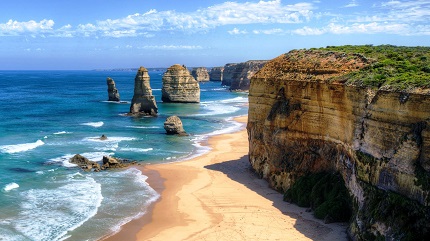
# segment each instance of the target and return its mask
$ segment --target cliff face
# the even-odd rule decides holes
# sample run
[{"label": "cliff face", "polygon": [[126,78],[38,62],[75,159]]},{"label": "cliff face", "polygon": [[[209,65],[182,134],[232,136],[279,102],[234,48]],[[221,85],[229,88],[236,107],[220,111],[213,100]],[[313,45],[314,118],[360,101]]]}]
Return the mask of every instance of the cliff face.
[{"label": "cliff face", "polygon": [[120,101],[120,96],[115,84],[114,80],[108,77],[107,79],[108,91],[108,101]]},{"label": "cliff face", "polygon": [[251,60],[243,63],[231,64],[226,64],[224,68],[223,74],[222,85],[230,86],[230,90],[237,91],[244,91],[249,90],[250,80],[253,75],[264,66],[267,61],[263,60]]},{"label": "cliff face", "polygon": [[210,77],[207,68],[203,67],[192,68],[192,75],[198,82],[202,82],[209,81]]},{"label": "cliff face", "polygon": [[130,114],[135,115],[146,115],[157,116],[158,110],[156,103],[155,98],[152,94],[152,90],[150,86],[150,79],[147,68],[141,67],[138,70],[135,78],[134,93],[132,101],[130,108]]},{"label": "cliff face", "polygon": [[210,73],[210,81],[222,81],[223,79],[223,75],[224,67],[213,67],[210,72],[209,75]]},{"label": "cliff face", "polygon": [[[394,92],[349,85],[342,83],[328,81],[333,77],[340,76],[362,69],[375,61],[358,54],[350,54],[322,51],[310,51],[300,50],[281,55],[268,63],[252,78],[249,93],[249,112],[248,129],[250,148],[250,161],[254,169],[276,189],[286,191],[300,177],[310,173],[329,172],[340,172],[350,193],[357,204],[354,208],[354,217],[349,228],[352,238],[358,240],[367,240],[370,235],[398,239],[401,232],[398,222],[404,222],[402,215],[376,214],[383,211],[384,198],[399,194],[405,201],[395,208],[408,210],[405,203],[412,203],[418,207],[413,210],[424,210],[416,219],[429,221],[430,200],[429,196],[430,158],[430,91],[410,92]],[[429,224],[422,224],[428,229]]]},{"label": "cliff face", "polygon": [[193,78],[189,72],[185,67],[178,64],[175,64],[167,69],[163,76],[162,80],[163,84],[162,89],[162,102],[173,102],[192,103],[196,103],[200,102],[200,90],[199,83]]}]

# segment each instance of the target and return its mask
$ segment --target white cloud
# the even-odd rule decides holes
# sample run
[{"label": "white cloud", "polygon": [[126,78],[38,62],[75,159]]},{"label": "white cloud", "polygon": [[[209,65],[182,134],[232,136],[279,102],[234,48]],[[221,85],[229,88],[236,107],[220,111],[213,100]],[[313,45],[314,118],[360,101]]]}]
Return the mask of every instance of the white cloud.
[{"label": "white cloud", "polygon": [[227,31],[228,33],[232,35],[246,34],[249,33],[245,30],[240,30],[237,28],[232,29],[234,30]]},{"label": "white cloud", "polygon": [[344,8],[356,7],[360,5],[354,0],[351,1],[351,2],[344,6]]},{"label": "white cloud", "polygon": [[39,33],[43,33],[53,29],[52,27],[54,26],[54,22],[55,21],[51,20],[44,19],[38,22],[32,20],[25,22],[21,22],[14,20],[10,19],[8,22],[4,23],[0,23],[0,36],[18,35],[22,33],[32,33],[30,34]]},{"label": "white cloud", "polygon": [[264,34],[268,35],[277,34],[281,34],[285,33],[285,31],[279,28],[274,28],[276,29],[271,29],[257,30],[253,30],[253,33],[256,34]]},{"label": "white cloud", "polygon": [[137,47],[140,49],[145,49],[162,50],[189,50],[202,49],[204,48],[198,45],[146,45],[148,46]]}]

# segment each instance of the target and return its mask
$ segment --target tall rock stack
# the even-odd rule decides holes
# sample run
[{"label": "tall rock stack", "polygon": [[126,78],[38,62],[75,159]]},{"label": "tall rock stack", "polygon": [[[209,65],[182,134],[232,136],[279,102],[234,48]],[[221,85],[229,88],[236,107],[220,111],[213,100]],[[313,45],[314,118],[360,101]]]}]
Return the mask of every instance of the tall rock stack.
[{"label": "tall rock stack", "polygon": [[215,67],[213,68],[212,68],[209,74],[210,76],[210,81],[222,81],[223,79],[223,75],[224,67]]},{"label": "tall rock stack", "polygon": [[108,101],[115,101],[119,102],[120,100],[120,96],[115,84],[114,80],[112,78],[108,77],[107,79],[108,91]]},{"label": "tall rock stack", "polygon": [[158,110],[156,103],[155,98],[152,94],[152,90],[150,86],[150,78],[148,74],[148,70],[144,67],[140,67],[136,75],[135,79],[134,94],[130,108],[130,114],[135,115],[140,115],[157,116]]},{"label": "tall rock stack", "polygon": [[192,75],[198,82],[202,82],[209,81],[210,77],[207,68],[203,67],[192,68]]},{"label": "tall rock stack", "polygon": [[163,76],[162,81],[163,84],[162,89],[162,102],[196,103],[200,102],[200,89],[199,84],[191,75],[185,66],[183,66],[176,64],[167,69]]},{"label": "tall rock stack", "polygon": [[254,74],[258,72],[267,62],[266,60],[251,60],[243,63],[233,64],[227,64],[224,69],[223,76],[222,85],[230,86],[230,90],[235,91],[245,91],[249,90],[250,80]]}]

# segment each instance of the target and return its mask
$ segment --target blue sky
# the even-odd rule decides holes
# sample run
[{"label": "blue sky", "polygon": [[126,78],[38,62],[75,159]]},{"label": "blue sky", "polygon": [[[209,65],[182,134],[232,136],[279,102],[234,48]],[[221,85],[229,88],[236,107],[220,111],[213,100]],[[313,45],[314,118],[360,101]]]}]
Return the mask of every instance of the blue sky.
[{"label": "blue sky", "polygon": [[430,46],[430,0],[376,1],[353,0],[341,1],[317,0],[303,1],[281,0],[244,1],[198,0],[189,1],[145,0],[63,0],[2,0],[0,4],[0,69],[83,69],[137,67],[167,67],[177,63],[193,66],[221,66],[227,63],[244,61],[254,59],[271,59],[292,49],[300,48],[323,47],[329,45],[360,44],[388,44],[414,46]]}]

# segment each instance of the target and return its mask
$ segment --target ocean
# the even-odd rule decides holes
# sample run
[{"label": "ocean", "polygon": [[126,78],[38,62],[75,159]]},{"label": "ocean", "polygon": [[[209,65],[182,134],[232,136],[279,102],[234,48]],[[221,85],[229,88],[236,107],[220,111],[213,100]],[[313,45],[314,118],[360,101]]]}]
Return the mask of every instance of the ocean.
[{"label": "ocean", "polygon": [[[231,92],[219,82],[208,82],[200,83],[201,93],[201,104],[161,103],[162,71],[149,71],[153,93],[156,99],[159,113],[159,117],[133,117],[127,116],[133,94],[135,71],[0,71],[0,241],[25,240],[97,240],[104,236],[118,231],[120,226],[145,214],[149,204],[157,200],[159,196],[146,182],[146,177],[136,168],[121,169],[98,172],[84,172],[67,161],[74,155],[80,154],[94,161],[101,161],[103,155],[107,155],[134,160],[142,164],[185,160],[204,153],[210,149],[204,145],[209,136],[237,131],[244,125],[234,121],[233,117],[247,115],[247,94]],[[175,114],[180,117],[189,136],[167,136],[162,125],[167,117]],[[114,78],[122,103],[108,102],[106,77]],[[109,138],[104,142],[96,138],[105,135]]]}]

